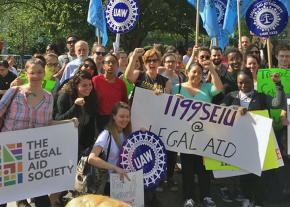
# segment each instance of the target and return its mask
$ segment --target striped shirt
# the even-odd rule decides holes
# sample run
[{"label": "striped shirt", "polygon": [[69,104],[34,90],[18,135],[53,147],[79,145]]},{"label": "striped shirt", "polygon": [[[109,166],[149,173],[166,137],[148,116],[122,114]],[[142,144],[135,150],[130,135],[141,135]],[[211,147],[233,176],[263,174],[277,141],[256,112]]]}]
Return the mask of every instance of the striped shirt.
[{"label": "striped shirt", "polygon": [[[49,92],[45,91],[43,99],[34,107],[27,104],[26,90],[21,88],[20,87],[18,91],[11,102],[12,97],[15,93],[16,88],[10,88],[4,95],[0,102],[0,116],[4,116],[4,123],[1,131],[11,131],[23,129],[34,128],[45,126],[47,126],[52,120],[53,100],[53,96]],[[10,106],[7,110],[7,108],[10,103]]]}]

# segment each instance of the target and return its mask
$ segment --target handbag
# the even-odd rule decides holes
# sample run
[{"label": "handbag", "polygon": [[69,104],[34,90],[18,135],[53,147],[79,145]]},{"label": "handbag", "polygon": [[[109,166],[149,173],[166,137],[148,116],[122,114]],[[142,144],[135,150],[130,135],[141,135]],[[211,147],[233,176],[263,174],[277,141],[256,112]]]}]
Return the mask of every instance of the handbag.
[{"label": "handbag", "polygon": [[[104,194],[104,192],[105,186],[109,177],[109,175],[108,170],[104,169],[101,169],[89,164],[88,159],[89,155],[84,155],[86,156],[82,156],[78,163],[77,167],[77,171],[75,179],[75,183],[74,187],[76,191],[83,194],[87,193],[100,194]],[[108,138],[109,140],[108,149],[105,157],[105,153],[103,150],[99,157],[104,160],[107,161],[109,156],[111,145],[111,133],[109,132]]]},{"label": "handbag", "polygon": [[5,112],[3,114],[0,118],[0,131],[1,131],[4,124],[4,120],[6,115],[7,110],[9,109],[12,102],[19,90],[19,87],[16,87],[16,89],[14,93],[11,97],[8,105],[6,108]]}]

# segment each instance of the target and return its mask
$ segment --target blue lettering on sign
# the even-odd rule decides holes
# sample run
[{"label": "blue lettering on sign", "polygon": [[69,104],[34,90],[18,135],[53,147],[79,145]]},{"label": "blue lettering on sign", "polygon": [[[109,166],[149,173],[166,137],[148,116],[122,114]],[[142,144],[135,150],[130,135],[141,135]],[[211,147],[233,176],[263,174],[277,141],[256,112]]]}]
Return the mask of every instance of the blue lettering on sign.
[{"label": "blue lettering on sign", "polygon": [[123,3],[117,3],[114,8],[113,11],[113,17],[116,22],[120,23],[125,22],[129,15],[129,9],[127,5]]}]

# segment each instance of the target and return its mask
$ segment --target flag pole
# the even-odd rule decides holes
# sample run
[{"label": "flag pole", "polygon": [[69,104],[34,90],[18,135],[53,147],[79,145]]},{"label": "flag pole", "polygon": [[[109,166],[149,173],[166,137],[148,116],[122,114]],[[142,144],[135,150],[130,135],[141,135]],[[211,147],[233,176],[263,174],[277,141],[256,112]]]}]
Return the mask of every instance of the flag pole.
[{"label": "flag pole", "polygon": [[267,40],[267,46],[268,60],[268,67],[269,69],[272,68],[272,56],[271,49],[271,45],[270,36]]},{"label": "flag pole", "polygon": [[197,0],[196,9],[196,34],[195,41],[195,45],[198,45],[199,31],[199,16],[200,4],[200,0]]},{"label": "flag pole", "polygon": [[101,37],[100,30],[101,29],[97,28],[97,32],[98,34],[97,39],[98,45],[101,45]]},{"label": "flag pole", "polygon": [[240,50],[242,48],[241,41],[241,23],[240,19],[241,21],[240,12],[240,0],[237,0],[237,10],[238,24],[238,33],[239,42],[238,44]]},{"label": "flag pole", "polygon": [[220,47],[219,46],[218,36],[215,37],[216,43],[216,47]]}]

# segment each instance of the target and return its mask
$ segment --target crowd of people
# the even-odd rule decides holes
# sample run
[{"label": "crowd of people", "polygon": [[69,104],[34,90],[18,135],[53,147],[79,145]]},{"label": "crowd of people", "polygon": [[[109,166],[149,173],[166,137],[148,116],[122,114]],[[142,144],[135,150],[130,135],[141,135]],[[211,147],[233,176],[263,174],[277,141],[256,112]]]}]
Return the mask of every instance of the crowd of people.
[{"label": "crowd of people", "polygon": [[[289,94],[285,94],[279,74],[272,74],[271,78],[276,86],[276,96],[272,97],[268,95],[257,91],[257,70],[267,67],[268,63],[265,47],[256,41],[251,44],[249,37],[243,36],[241,48],[229,47],[224,51],[218,47],[209,48],[197,45],[187,47],[186,55],[182,56],[178,50],[172,46],[160,49],[160,45],[153,45],[150,49],[136,48],[129,54],[124,51],[107,53],[104,47],[94,42],[89,56],[90,46],[85,40],[79,40],[77,36],[71,35],[66,38],[68,53],[58,56],[53,44],[47,46],[45,54],[34,54],[32,59],[27,62],[22,72],[16,70],[13,66],[13,57],[9,56],[0,62],[0,115],[4,120],[1,132],[46,126],[77,118],[78,122],[78,158],[89,151],[89,163],[99,168],[107,169],[111,173],[118,173],[122,179],[129,179],[126,172],[117,165],[121,146],[131,132],[130,107],[134,98],[134,87],[139,87],[154,91],[156,95],[163,93],[177,95],[180,99],[187,98],[227,106],[237,105],[241,114],[251,110],[258,110],[275,108],[282,109],[281,116],[281,122],[284,127],[275,131],[278,143],[284,158],[285,167],[262,173],[261,177],[252,174],[243,176],[233,179],[234,187],[230,186],[225,182],[224,187],[220,189],[222,198],[225,202],[230,202],[233,198],[233,192],[240,192],[235,195],[244,201],[240,204],[245,207],[264,206],[267,196],[266,188],[273,188],[272,199],[281,199],[290,188],[290,181],[287,176],[289,166],[289,162],[285,148],[286,127],[289,123],[286,111],[286,97],[290,98]],[[184,207],[194,207],[198,199],[207,207],[217,206],[211,195],[212,175],[211,171],[205,170],[201,156],[190,154],[180,153],[181,169],[182,181],[182,189],[179,189],[174,176],[178,156],[176,152],[167,151],[167,176],[156,189],[145,190],[145,207],[162,206],[155,191],[163,192],[166,187],[173,192],[182,190],[184,202]],[[277,68],[290,69],[290,45],[275,45],[273,52]],[[36,207],[60,206],[63,192],[37,197],[32,199]],[[17,201],[17,207],[31,207],[27,200]],[[109,179],[104,190],[104,195],[110,195]],[[103,151],[108,155],[107,161],[99,158]],[[198,176],[198,197],[195,188],[196,184],[194,174]]]}]

